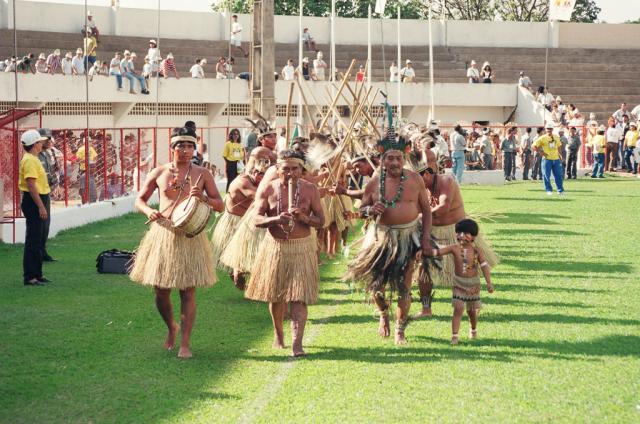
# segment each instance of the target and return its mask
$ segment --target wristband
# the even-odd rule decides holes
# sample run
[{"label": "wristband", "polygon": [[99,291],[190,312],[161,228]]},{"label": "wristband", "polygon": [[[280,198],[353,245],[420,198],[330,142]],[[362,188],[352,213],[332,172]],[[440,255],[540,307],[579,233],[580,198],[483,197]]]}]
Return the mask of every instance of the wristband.
[{"label": "wristband", "polygon": [[480,265],[481,268],[484,267],[490,266],[489,265],[487,261],[483,261]]}]

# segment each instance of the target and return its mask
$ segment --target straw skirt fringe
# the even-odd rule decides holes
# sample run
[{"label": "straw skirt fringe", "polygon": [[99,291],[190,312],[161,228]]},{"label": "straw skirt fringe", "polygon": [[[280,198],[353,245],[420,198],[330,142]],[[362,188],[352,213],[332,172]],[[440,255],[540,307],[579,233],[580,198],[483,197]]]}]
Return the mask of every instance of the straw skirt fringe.
[{"label": "straw skirt fringe", "polygon": [[229,244],[237,229],[238,225],[242,218],[241,216],[235,215],[227,211],[225,211],[217,222],[211,238],[211,243],[213,255],[213,264],[214,268],[220,268],[228,272],[232,272],[232,269],[220,263],[220,257],[222,253]]},{"label": "straw skirt fringe", "polygon": [[257,209],[253,204],[239,222],[235,233],[220,257],[220,261],[222,265],[234,270],[244,273],[250,273],[258,251],[258,250],[267,230],[263,228],[257,228],[254,223],[257,213]]},{"label": "straw skirt fringe", "polygon": [[214,285],[216,281],[216,277],[211,247],[204,231],[192,238],[188,238],[181,232],[172,228],[171,223],[166,220],[160,220],[152,223],[150,228],[143,238],[136,252],[135,260],[130,272],[130,279],[143,285],[145,285],[168,289],[184,289],[194,287],[206,287]]},{"label": "straw skirt fringe", "polygon": [[315,237],[313,233],[305,238],[284,240],[275,238],[268,232],[261,244],[259,252],[251,274],[251,280],[245,292],[245,297],[252,300],[272,303],[285,302],[302,302],[308,304],[313,304],[318,300],[319,280],[319,274],[317,258],[317,246]]}]

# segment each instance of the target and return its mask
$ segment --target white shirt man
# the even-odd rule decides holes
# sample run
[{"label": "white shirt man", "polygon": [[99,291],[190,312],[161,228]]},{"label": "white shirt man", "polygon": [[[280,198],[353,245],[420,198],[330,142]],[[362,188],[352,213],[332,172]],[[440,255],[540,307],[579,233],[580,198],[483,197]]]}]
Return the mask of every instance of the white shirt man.
[{"label": "white shirt man", "polygon": [[294,80],[294,77],[295,69],[293,65],[293,60],[289,59],[286,64],[283,68],[281,72],[284,81],[290,81]]},{"label": "white shirt man", "polygon": [[476,64],[475,60],[471,60],[470,66],[467,70],[467,74],[466,75],[469,81],[469,83],[478,83],[480,78],[479,70],[476,68]]},{"label": "white shirt man", "polygon": [[72,75],[73,73],[72,57],[71,53],[67,53],[61,62],[61,67],[63,75]]},{"label": "white shirt man", "polygon": [[637,105],[631,112],[631,120],[640,120],[640,105]]},{"label": "white shirt man", "polygon": [[613,114],[612,116],[616,119],[616,124],[619,124],[623,122],[623,117],[624,115],[628,115],[629,113],[626,108],[626,103],[622,103],[620,109],[616,110]]},{"label": "white shirt man", "polygon": [[395,62],[393,62],[390,67],[389,69],[390,77],[389,82],[398,82],[398,68]]},{"label": "white shirt man", "polygon": [[151,71],[154,73],[158,71],[159,64],[161,60],[160,50],[157,46],[157,41],[152,39],[148,42],[150,46],[148,50],[147,56],[151,65]]},{"label": "white shirt man", "polygon": [[323,55],[322,51],[317,53],[317,58],[313,61],[313,65],[315,76],[317,80],[321,81],[325,80],[325,69],[327,68],[327,64],[326,63],[323,59]]},{"label": "white shirt man", "polygon": [[524,74],[524,72],[521,72],[519,78],[518,85],[525,88],[530,89],[532,85],[532,83],[529,77]]},{"label": "white shirt man", "polygon": [[191,67],[190,71],[192,78],[198,78],[200,79],[205,78],[202,64],[205,63],[206,65],[206,59],[202,59],[198,61]]},{"label": "white shirt man", "polygon": [[406,60],[406,66],[401,69],[400,73],[400,77],[402,81],[402,82],[407,83],[414,82],[415,80],[415,71],[410,60]]},{"label": "white shirt man", "polygon": [[72,60],[72,67],[74,74],[79,75],[83,75],[85,72],[84,60],[82,50],[78,49],[76,53],[76,55]]},{"label": "white shirt man", "polygon": [[620,138],[621,138],[621,133],[619,128],[617,127],[608,127],[606,133],[606,142],[609,143],[618,143]]},{"label": "white shirt man", "polygon": [[243,29],[239,22],[237,22],[237,17],[234,16],[234,19],[231,25],[231,30],[230,41],[233,46],[241,46],[242,37],[241,34]]}]

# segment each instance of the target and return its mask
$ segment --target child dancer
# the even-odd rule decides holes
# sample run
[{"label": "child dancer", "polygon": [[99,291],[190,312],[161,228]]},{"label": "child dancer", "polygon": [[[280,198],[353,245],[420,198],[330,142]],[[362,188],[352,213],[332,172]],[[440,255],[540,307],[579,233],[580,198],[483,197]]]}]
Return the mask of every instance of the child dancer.
[{"label": "child dancer", "polygon": [[470,219],[463,219],[456,224],[455,228],[458,244],[446,246],[438,249],[433,249],[431,253],[434,257],[452,253],[454,257],[455,269],[452,304],[454,311],[452,321],[452,334],[451,345],[458,345],[458,334],[460,323],[465,307],[471,323],[470,338],[477,339],[477,317],[478,311],[481,307],[480,294],[481,283],[478,274],[478,265],[482,270],[487,286],[488,293],[493,293],[494,289],[490,277],[490,268],[483,255],[476,247],[474,242],[479,230],[477,223]]}]

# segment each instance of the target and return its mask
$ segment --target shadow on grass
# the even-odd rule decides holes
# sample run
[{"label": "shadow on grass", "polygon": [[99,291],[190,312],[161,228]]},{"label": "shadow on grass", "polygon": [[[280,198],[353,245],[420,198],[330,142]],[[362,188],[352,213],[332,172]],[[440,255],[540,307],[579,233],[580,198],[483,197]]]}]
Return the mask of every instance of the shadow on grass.
[{"label": "shadow on grass", "polygon": [[554,236],[564,236],[583,235],[587,234],[583,233],[565,230],[561,230],[529,228],[522,228],[510,229],[504,228],[506,229],[496,229],[492,232],[497,236],[502,234],[509,235],[527,235]]},{"label": "shadow on grass", "polygon": [[633,268],[628,263],[614,262],[599,262],[556,260],[535,261],[524,258],[522,259],[507,258],[502,260],[503,264],[526,270],[548,271],[559,272],[570,272],[568,273],[579,272],[604,273],[609,274],[614,273],[624,273],[628,274],[632,272]]},{"label": "shadow on grass", "polygon": [[565,220],[569,218],[566,216],[554,214],[521,213],[502,213],[497,216],[491,218],[491,222],[501,223],[530,224],[534,222],[538,224],[553,225],[560,225],[559,220]]},{"label": "shadow on grass", "polygon": [[[512,291],[516,292],[539,291],[557,292],[560,293],[583,293],[587,294],[604,293],[609,293],[609,290],[599,289],[590,289],[570,287],[564,287],[540,285],[514,284],[496,282],[496,291]],[[500,275],[495,277],[499,282],[499,278],[505,278],[504,275]],[[609,279],[611,277],[605,276],[595,278],[605,278]],[[522,278],[522,274],[513,274],[521,278]]]},{"label": "shadow on grass", "polygon": [[494,200],[510,201],[531,202],[552,201],[556,200],[564,202],[572,202],[576,200],[569,198],[566,196],[560,196],[556,195],[552,196],[542,196],[544,194],[544,190],[540,191],[541,196],[529,198],[515,197],[495,197]]}]

